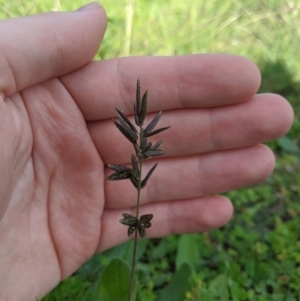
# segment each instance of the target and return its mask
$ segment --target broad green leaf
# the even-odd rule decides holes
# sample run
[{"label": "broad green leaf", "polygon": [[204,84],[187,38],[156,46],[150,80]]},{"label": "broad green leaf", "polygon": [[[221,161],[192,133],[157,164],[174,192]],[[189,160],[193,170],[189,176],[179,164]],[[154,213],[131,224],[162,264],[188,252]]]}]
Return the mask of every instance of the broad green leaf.
[{"label": "broad green leaf", "polygon": [[289,137],[285,136],[280,138],[277,141],[279,145],[282,149],[283,151],[291,153],[296,153],[300,152],[300,150],[299,148]]},{"label": "broad green leaf", "polygon": [[[116,258],[111,261],[110,263],[104,270],[95,289],[94,300],[109,301],[127,301],[129,287],[130,285],[130,277],[131,269],[128,263],[122,259]],[[136,293],[137,283],[134,286],[132,296],[132,301],[134,301]]]},{"label": "broad green leaf", "polygon": [[181,268],[177,271],[172,280],[160,293],[158,297],[155,301],[181,301],[185,300],[185,296],[188,291],[191,290],[192,286],[190,279],[189,279],[192,274],[192,269],[190,265],[186,263],[184,263],[179,267]]},{"label": "broad green leaf", "polygon": [[227,275],[223,274],[219,274],[210,282],[209,286],[209,290],[213,291],[215,296],[216,297],[220,297],[219,301],[228,301],[229,299],[228,284]]},{"label": "broad green leaf", "polygon": [[233,301],[239,301],[246,300],[248,299],[248,295],[245,288],[243,287],[238,283],[232,280],[230,282],[230,295]]},{"label": "broad green leaf", "polygon": [[199,256],[200,251],[197,243],[197,235],[195,234],[184,234],[186,235],[181,235],[180,239],[179,237],[177,256],[176,257],[176,270],[178,270],[183,263],[189,263],[192,267],[199,260],[200,254]]}]

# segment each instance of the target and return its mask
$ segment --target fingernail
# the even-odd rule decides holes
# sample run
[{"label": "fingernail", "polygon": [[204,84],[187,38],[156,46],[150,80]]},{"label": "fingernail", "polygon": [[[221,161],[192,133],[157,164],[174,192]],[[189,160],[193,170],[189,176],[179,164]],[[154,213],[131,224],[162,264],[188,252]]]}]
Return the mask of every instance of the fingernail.
[{"label": "fingernail", "polygon": [[102,5],[98,2],[94,2],[90,3],[81,7],[78,9],[77,10],[78,12],[82,12],[91,11],[96,9],[100,7]]}]

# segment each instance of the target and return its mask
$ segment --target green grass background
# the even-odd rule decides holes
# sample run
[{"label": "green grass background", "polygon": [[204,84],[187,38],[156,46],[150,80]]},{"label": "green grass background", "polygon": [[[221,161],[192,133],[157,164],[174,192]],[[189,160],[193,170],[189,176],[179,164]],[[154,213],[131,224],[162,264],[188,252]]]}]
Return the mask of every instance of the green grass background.
[{"label": "green grass background", "polygon": [[[177,236],[173,235],[163,239],[140,242],[139,257],[140,293],[138,298],[143,301],[152,300],[225,300],[300,300],[300,238],[299,234],[300,216],[300,164],[299,160],[300,130],[300,62],[299,58],[300,40],[300,0],[151,0],[101,0],[102,4],[106,9],[109,21],[107,32],[97,57],[103,59],[131,55],[177,55],[193,53],[214,52],[231,53],[245,56],[253,60],[260,68],[262,75],[261,93],[265,91],[279,93],[289,100],[295,111],[295,119],[293,127],[287,136],[269,144],[277,156],[277,163],[275,173],[263,183],[254,187],[228,193],[235,206],[235,215],[229,224],[222,228],[201,234]],[[92,300],[93,290],[103,271],[116,256],[130,261],[130,253],[128,243],[101,254],[96,255],[71,277],[62,283],[44,299],[48,301],[61,300]],[[0,18],[3,19],[52,10],[74,10],[87,2],[82,0],[0,0]],[[180,284],[186,283],[184,295],[174,294],[178,280]],[[188,262],[189,270],[184,270],[184,262]]]}]

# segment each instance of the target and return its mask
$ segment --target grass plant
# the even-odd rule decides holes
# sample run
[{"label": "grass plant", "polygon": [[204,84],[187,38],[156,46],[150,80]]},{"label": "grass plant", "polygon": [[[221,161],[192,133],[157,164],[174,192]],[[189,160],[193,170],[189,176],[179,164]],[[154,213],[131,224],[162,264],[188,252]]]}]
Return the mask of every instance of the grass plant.
[{"label": "grass plant", "polygon": [[146,91],[141,99],[140,91],[141,89],[139,80],[137,80],[136,99],[134,103],[134,114],[136,126],[132,124],[130,120],[118,108],[117,110],[119,122],[113,120],[114,123],[120,131],[133,145],[135,152],[136,153],[131,155],[132,168],[122,165],[108,164],[108,167],[115,171],[105,179],[112,181],[129,179],[137,191],[136,213],[135,216],[127,213],[123,213],[123,219],[120,220],[120,223],[128,226],[128,234],[129,238],[134,232],[134,240],[133,255],[131,269],[130,283],[128,291],[128,301],[134,300],[137,298],[132,294],[135,270],[137,246],[138,232],[141,238],[146,238],[146,228],[150,228],[153,214],[145,214],[140,217],[139,213],[141,197],[141,190],[146,187],[148,181],[157,166],[157,163],[152,167],[143,180],[142,179],[142,172],[143,162],[150,157],[154,157],[164,155],[164,151],[159,149],[164,140],[160,140],[153,145],[148,139],[149,137],[168,129],[170,127],[165,127],[154,130],[161,116],[162,112],[160,111],[146,127],[143,127],[145,117],[146,117],[148,97],[148,91]]}]

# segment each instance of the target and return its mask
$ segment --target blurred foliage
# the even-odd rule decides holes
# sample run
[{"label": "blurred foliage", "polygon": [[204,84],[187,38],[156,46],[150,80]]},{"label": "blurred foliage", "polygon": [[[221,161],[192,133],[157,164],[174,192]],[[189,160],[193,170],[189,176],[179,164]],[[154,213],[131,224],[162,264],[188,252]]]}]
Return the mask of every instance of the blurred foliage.
[{"label": "blurred foliage", "polygon": [[[124,45],[129,42],[131,55],[178,55],[191,53],[214,52],[232,53],[246,56],[256,62],[262,72],[262,84],[259,92],[272,92],[280,94],[289,100],[295,111],[294,125],[288,135],[276,141],[268,143],[277,157],[276,169],[272,176],[262,183],[250,188],[233,191],[226,195],[234,202],[235,212],[233,219],[223,228],[199,234],[177,236],[173,235],[165,238],[139,242],[139,262],[137,266],[139,279],[137,300],[149,301],[158,300],[206,301],[215,300],[248,300],[259,301],[272,300],[300,300],[300,240],[299,235],[300,213],[300,161],[299,156],[300,134],[300,60],[298,60],[300,44],[300,0],[232,0],[216,1],[194,0],[179,1],[175,0],[133,0],[133,26],[128,34],[126,0],[101,0],[108,14],[108,30],[96,58],[106,59],[127,55]],[[72,300],[93,300],[97,287],[101,287],[101,275],[111,273],[111,264],[115,264],[126,273],[127,263],[130,263],[131,245],[127,243],[95,256],[78,270],[74,275],[64,281],[43,300],[47,301]],[[2,19],[51,10],[74,10],[86,2],[82,0],[10,0],[0,0],[0,18]]]}]

